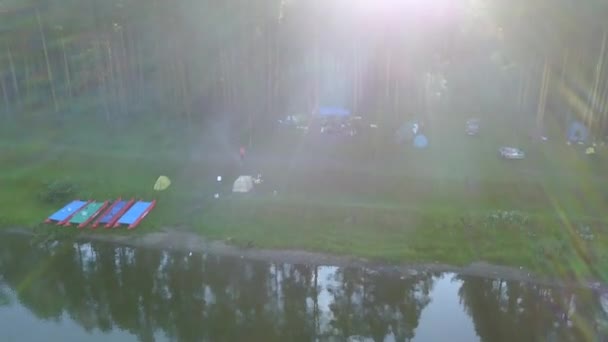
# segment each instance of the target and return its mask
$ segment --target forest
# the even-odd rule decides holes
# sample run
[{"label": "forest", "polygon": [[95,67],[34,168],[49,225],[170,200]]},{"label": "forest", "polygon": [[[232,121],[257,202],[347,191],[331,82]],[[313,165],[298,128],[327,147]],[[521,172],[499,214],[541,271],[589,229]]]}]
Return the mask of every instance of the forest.
[{"label": "forest", "polygon": [[563,126],[575,117],[586,122],[602,137],[606,126],[608,78],[605,62],[607,5],[601,1],[496,0],[434,1],[406,0],[358,1],[239,0],[233,1],[89,0],[5,0],[0,3],[0,66],[4,123],[43,119],[69,120],[73,117],[92,116],[111,122],[142,116],[197,123],[213,117],[225,118],[242,130],[261,130],[277,118],[292,113],[310,113],[323,104],[348,107],[354,112],[391,125],[410,117],[438,115],[446,111],[531,117],[543,126],[545,115],[559,118]]}]

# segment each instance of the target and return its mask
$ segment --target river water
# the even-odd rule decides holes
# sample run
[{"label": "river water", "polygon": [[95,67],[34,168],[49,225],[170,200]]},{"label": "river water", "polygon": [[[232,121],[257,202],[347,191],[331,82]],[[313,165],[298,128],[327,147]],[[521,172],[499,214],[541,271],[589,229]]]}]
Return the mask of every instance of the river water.
[{"label": "river water", "polygon": [[598,291],[578,288],[550,287],[518,282],[445,274],[419,273],[404,275],[378,272],[371,269],[265,263],[189,252],[126,247],[105,243],[46,242],[33,244],[27,236],[7,235],[0,240],[0,341],[353,341],[606,341],[608,295]]}]

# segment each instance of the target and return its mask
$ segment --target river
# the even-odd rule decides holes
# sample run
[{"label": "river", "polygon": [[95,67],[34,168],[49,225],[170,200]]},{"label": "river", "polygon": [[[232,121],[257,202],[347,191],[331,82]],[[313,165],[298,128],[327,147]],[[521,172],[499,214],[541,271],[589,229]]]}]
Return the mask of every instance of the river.
[{"label": "river", "polygon": [[417,272],[406,275],[363,268],[277,264],[197,253],[128,247],[102,242],[52,242],[32,244],[30,237],[19,235],[3,235],[0,244],[0,341],[344,341],[606,341],[608,294],[581,288],[552,287],[527,283],[447,274]]}]

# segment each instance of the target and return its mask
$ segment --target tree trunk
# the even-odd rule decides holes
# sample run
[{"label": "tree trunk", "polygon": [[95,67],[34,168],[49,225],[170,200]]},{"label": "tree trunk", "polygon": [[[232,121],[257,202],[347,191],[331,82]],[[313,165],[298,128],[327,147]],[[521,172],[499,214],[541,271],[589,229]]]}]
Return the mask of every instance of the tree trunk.
[{"label": "tree trunk", "polygon": [[237,60],[236,52],[238,47],[233,47],[231,51],[231,56],[230,60],[232,66],[229,73],[230,78],[230,82],[232,85],[232,101],[237,108],[237,112],[241,113],[243,109],[243,100],[242,91],[244,82],[240,82],[238,75],[241,75],[240,68],[241,66]]},{"label": "tree trunk", "polygon": [[318,111],[320,104],[320,85],[321,81],[320,79],[321,75],[320,64],[320,51],[319,42],[315,40],[314,55],[314,75],[313,73],[314,81],[314,111]]},{"label": "tree trunk", "polygon": [[48,53],[46,42],[46,38],[42,27],[40,15],[38,9],[36,8],[35,12],[40,35],[42,41],[47,71],[48,80],[50,85],[51,91],[55,112],[59,112],[59,107],[57,101],[52,71]]},{"label": "tree trunk", "polygon": [[[566,72],[568,64],[569,55],[567,50],[565,50],[563,54],[561,69],[560,82],[560,92],[563,92],[566,88]],[[562,118],[564,121],[564,127],[567,127],[569,118],[568,119],[568,115],[563,115],[566,117]],[[562,102],[561,100],[559,106],[567,106],[567,103]],[[564,97],[560,96],[560,99]]]},{"label": "tree trunk", "polygon": [[65,42],[65,39],[62,38],[61,41],[63,52],[64,65],[66,82],[67,82],[67,87],[69,99],[71,100],[73,95],[72,90],[71,80],[69,64]]},{"label": "tree trunk", "polygon": [[[253,145],[253,113],[255,108],[256,114],[258,106],[254,103],[253,96],[252,97],[253,91],[252,87],[257,84],[255,79],[257,75],[257,73],[252,72],[257,69],[255,63],[258,60],[256,55],[251,57],[253,58],[248,59],[248,65],[245,66],[244,71],[245,79],[250,81],[245,85],[244,94],[243,93],[244,98],[243,100],[246,105],[245,110],[247,114],[248,138],[248,148],[251,149]],[[255,39],[253,36],[252,39],[255,46]]]},{"label": "tree trunk", "polygon": [[140,63],[140,45],[136,39],[136,30],[129,30],[127,36],[128,41],[127,46],[130,46],[129,63],[129,68],[131,72],[127,88],[128,92],[129,102],[131,106],[136,103],[138,107],[144,96],[142,70]]},{"label": "tree trunk", "polygon": [[7,50],[10,68],[11,69],[12,81],[13,88],[15,96],[16,96],[18,107],[22,107],[22,102],[20,94],[20,91],[16,74],[16,69],[13,60],[12,54],[10,48],[10,46],[7,46]]},{"label": "tree trunk", "polygon": [[536,121],[537,125],[537,129],[541,129],[544,118],[546,108],[547,96],[549,88],[550,72],[550,68],[549,63],[547,59],[545,59],[544,67],[543,70],[541,83],[540,87]]},{"label": "tree trunk", "polygon": [[358,86],[359,82],[358,71],[358,60],[357,47],[356,42],[353,47],[353,55],[352,53],[353,59],[352,78],[353,80],[352,85],[353,83],[352,92],[352,110],[354,115],[358,115]]},{"label": "tree trunk", "polygon": [[590,98],[588,102],[588,109],[587,113],[588,119],[587,124],[591,127],[594,121],[594,114],[598,109],[598,102],[600,81],[600,77],[602,73],[604,65],[605,55],[607,36],[607,32],[608,31],[604,30],[601,48],[595,70],[595,74],[593,88]]},{"label": "tree trunk", "polygon": [[101,95],[106,119],[106,122],[110,123],[110,112],[108,100],[108,88],[106,76],[106,69],[103,61],[104,57],[101,44],[97,36],[94,40],[94,48],[96,56],[96,59],[94,67],[96,70],[96,74],[99,81],[101,81],[101,87],[97,86]]},{"label": "tree trunk", "polygon": [[143,61],[142,52],[142,45],[138,43],[136,50],[137,75],[139,93],[138,93],[140,97],[140,102],[145,97],[146,93],[146,85],[145,80],[144,69],[142,59]]},{"label": "tree trunk", "polygon": [[560,83],[562,87],[565,87],[565,76],[568,63],[568,58],[569,58],[567,49],[566,51],[564,51],[562,59],[561,72],[560,79]]},{"label": "tree trunk", "polygon": [[25,63],[25,89],[26,93],[25,94],[25,100],[26,102],[29,101],[31,91],[30,87],[31,89],[30,73],[31,73],[29,64],[29,60],[26,60]]},{"label": "tree trunk", "polygon": [[229,105],[229,98],[228,100],[229,95],[229,91],[227,83],[226,75],[226,71],[227,67],[226,68],[225,54],[221,51],[219,52],[220,56],[219,58],[220,70],[220,77],[222,96],[224,110],[227,110]]},{"label": "tree trunk", "polygon": [[108,60],[107,67],[109,70],[110,86],[112,93],[112,101],[113,103],[117,102],[119,96],[119,92],[117,90],[115,77],[114,72],[114,61],[111,43],[109,39],[105,42],[106,47],[106,51]]},{"label": "tree trunk", "polygon": [[[99,35],[99,33],[96,33],[92,43],[95,55],[94,64],[92,68],[95,72],[96,79],[95,80],[95,86],[96,86],[102,101],[105,114],[106,122],[110,123],[110,114],[108,102],[107,85],[103,60],[103,53]],[[97,0],[90,0],[92,10],[92,16],[94,29],[98,32],[101,31],[99,25],[97,6]],[[99,82],[102,84],[100,88]]]},{"label": "tree trunk", "polygon": [[[280,87],[282,75],[281,70],[281,60],[280,45],[278,37],[274,43],[275,43],[274,50],[275,55],[275,59],[274,63],[275,67],[273,75],[274,75],[273,86],[274,84],[273,91],[273,106],[269,114],[271,115],[275,115],[278,109],[277,106],[277,102],[279,98],[280,91]],[[278,30],[279,25],[277,25]]]},{"label": "tree trunk", "polygon": [[389,110],[390,104],[389,106],[390,100],[390,94],[391,74],[392,52],[390,49],[388,49],[385,64],[385,86],[384,103],[382,107],[383,112]]},{"label": "tree trunk", "polygon": [[8,122],[11,118],[10,102],[6,88],[5,80],[3,75],[0,75],[0,87],[1,85],[4,100],[5,108],[5,118],[6,118]]},{"label": "tree trunk", "polygon": [[521,97],[521,111],[520,113],[523,117],[528,110],[528,105],[529,91],[531,87],[532,79],[531,81],[532,77],[531,75],[529,76],[524,76],[524,80]]},{"label": "tree trunk", "polygon": [[271,74],[273,58],[272,60],[272,49],[271,38],[270,31],[271,33],[270,25],[267,25],[268,29],[267,28],[266,47],[266,61],[265,74],[266,80],[265,84],[266,90],[265,89],[266,105],[266,116],[271,111],[272,103],[271,95],[272,83],[272,78]]},{"label": "tree trunk", "polygon": [[600,109],[599,108],[600,117],[602,122],[600,126],[600,128],[602,131],[602,135],[605,135],[605,132],[608,127],[607,128],[608,122],[608,83],[606,83],[604,87],[604,89],[601,96]]},{"label": "tree trunk", "polygon": [[399,119],[400,105],[400,99],[401,93],[400,95],[401,89],[400,78],[396,77],[394,80],[393,104],[393,111],[395,112],[393,116],[394,118]]},{"label": "tree trunk", "polygon": [[116,62],[117,66],[117,74],[119,78],[119,86],[121,109],[123,115],[127,115],[128,111],[128,107],[127,100],[128,99],[127,92],[127,88],[126,83],[125,76],[128,72],[127,66],[126,68],[124,63],[127,63],[127,51],[124,36],[124,27],[120,27],[120,43],[121,51],[122,55],[118,58]]},{"label": "tree trunk", "polygon": [[182,56],[179,59],[179,68],[180,80],[181,96],[183,109],[186,115],[187,122],[189,128],[191,125],[191,109],[189,97],[189,92],[188,85],[186,79],[187,76],[185,63]]}]

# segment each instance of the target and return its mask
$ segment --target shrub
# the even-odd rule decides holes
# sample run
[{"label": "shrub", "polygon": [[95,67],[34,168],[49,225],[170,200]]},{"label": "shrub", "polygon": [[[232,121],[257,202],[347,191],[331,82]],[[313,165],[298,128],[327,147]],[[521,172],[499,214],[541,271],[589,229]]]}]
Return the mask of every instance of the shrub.
[{"label": "shrub", "polygon": [[523,228],[529,226],[530,222],[530,217],[526,214],[522,212],[516,211],[511,211],[497,210],[489,213],[484,219],[484,225],[489,228],[508,227],[518,227]]},{"label": "shrub", "polygon": [[44,202],[47,203],[55,204],[68,201],[75,198],[76,194],[78,193],[78,189],[77,185],[72,182],[65,180],[61,180],[57,181],[54,181],[46,184],[39,194],[39,199]]}]

